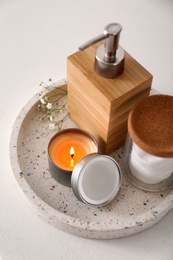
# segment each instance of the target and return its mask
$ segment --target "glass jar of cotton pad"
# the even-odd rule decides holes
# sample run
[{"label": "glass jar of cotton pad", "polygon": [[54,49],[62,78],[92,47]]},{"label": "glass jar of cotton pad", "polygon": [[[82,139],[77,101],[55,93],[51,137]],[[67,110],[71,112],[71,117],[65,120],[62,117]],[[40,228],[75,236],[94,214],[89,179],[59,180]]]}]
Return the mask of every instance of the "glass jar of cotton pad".
[{"label": "glass jar of cotton pad", "polygon": [[128,133],[124,149],[123,166],[126,176],[134,185],[141,189],[154,192],[166,190],[167,189],[173,187],[173,97],[168,95],[154,95],[143,99],[130,111],[128,119]]}]

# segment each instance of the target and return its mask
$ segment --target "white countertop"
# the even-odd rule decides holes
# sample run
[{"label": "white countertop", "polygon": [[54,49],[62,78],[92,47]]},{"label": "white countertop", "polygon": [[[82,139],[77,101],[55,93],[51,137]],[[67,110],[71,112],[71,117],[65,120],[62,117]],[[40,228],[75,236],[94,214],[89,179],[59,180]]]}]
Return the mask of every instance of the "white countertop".
[{"label": "white countertop", "polygon": [[91,38],[102,33],[105,26],[111,22],[119,22],[123,27],[120,40],[120,45],[148,70],[153,74],[153,87],[162,93],[173,95],[173,32],[172,28],[173,20],[173,2],[169,0],[144,0],[135,0],[131,1],[125,0],[91,0],[84,1],[36,0],[9,0],[0,2],[0,51],[1,107],[0,112],[1,126],[0,131],[1,137],[0,170],[0,257],[4,260],[26,260],[87,259],[91,260],[112,259],[128,260],[132,259],[173,260],[173,211],[152,228],[133,236],[114,240],[91,240],[74,236],[57,229],[49,225],[32,212],[23,199],[16,184],[10,164],[9,157],[9,142],[13,124],[20,110],[32,96],[40,90],[39,83],[42,81],[46,82],[51,77],[55,82],[66,77],[66,58],[77,50],[80,45]]}]

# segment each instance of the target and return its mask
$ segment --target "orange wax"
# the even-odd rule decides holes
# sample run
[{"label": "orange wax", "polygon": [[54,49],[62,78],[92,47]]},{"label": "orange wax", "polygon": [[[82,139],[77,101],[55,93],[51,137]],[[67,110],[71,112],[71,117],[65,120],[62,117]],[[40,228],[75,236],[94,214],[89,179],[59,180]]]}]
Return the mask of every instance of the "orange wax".
[{"label": "orange wax", "polygon": [[[97,152],[97,147],[94,142],[93,140],[86,136],[81,133],[74,133],[68,132],[70,133],[66,133],[58,135],[54,138],[52,140],[49,145],[48,151],[51,159],[57,166],[63,169],[67,170],[72,171],[77,162],[81,159],[88,154],[92,153]],[[73,156],[71,156],[70,151],[71,147],[73,147],[75,152]]]}]

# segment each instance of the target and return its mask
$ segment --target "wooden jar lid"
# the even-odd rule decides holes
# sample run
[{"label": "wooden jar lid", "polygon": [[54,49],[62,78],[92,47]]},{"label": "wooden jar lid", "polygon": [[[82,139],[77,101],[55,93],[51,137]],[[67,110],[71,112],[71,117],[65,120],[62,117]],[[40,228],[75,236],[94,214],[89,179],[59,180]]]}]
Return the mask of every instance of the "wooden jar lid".
[{"label": "wooden jar lid", "polygon": [[129,133],[134,142],[143,150],[151,154],[161,157],[173,157],[173,97],[166,95],[153,95],[145,98],[136,105],[130,112],[128,122],[128,127]]}]

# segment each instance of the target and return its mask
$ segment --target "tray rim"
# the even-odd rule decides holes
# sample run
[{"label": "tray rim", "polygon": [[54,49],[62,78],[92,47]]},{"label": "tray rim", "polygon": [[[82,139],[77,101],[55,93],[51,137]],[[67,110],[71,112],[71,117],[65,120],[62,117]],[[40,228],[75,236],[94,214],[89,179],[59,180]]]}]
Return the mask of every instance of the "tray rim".
[{"label": "tray rim", "polygon": [[[132,218],[130,223],[127,223],[127,226],[122,225],[118,228],[114,229],[110,228],[106,225],[99,223],[99,225],[89,226],[88,225],[87,221],[72,217],[61,212],[52,207],[39,197],[30,186],[26,180],[23,175],[18,174],[21,172],[20,163],[18,159],[17,148],[20,129],[25,118],[31,109],[38,101],[42,91],[40,91],[32,97],[29,100],[19,113],[13,125],[11,134],[10,138],[9,151],[10,160],[14,178],[15,179],[22,197],[29,202],[28,206],[40,217],[45,221],[52,225],[69,233],[79,236],[89,238],[103,239],[107,239],[118,238],[128,236],[138,233],[149,228],[155,224],[163,218],[173,207],[173,190],[166,196],[162,202],[151,210],[146,211],[146,212],[139,215],[134,219],[134,223],[132,223]],[[67,84],[67,80],[66,78],[57,82],[56,85],[57,87],[62,86]],[[96,232],[91,237],[90,231]],[[51,221],[48,217],[53,215],[53,219]],[[31,196],[35,196],[35,199],[31,201]],[[44,206],[44,212],[40,209]],[[104,235],[106,234],[102,232],[107,232],[110,234]],[[85,230],[85,235],[81,231]],[[82,228],[80,227],[82,222]],[[21,188],[21,184],[23,185]]]}]

